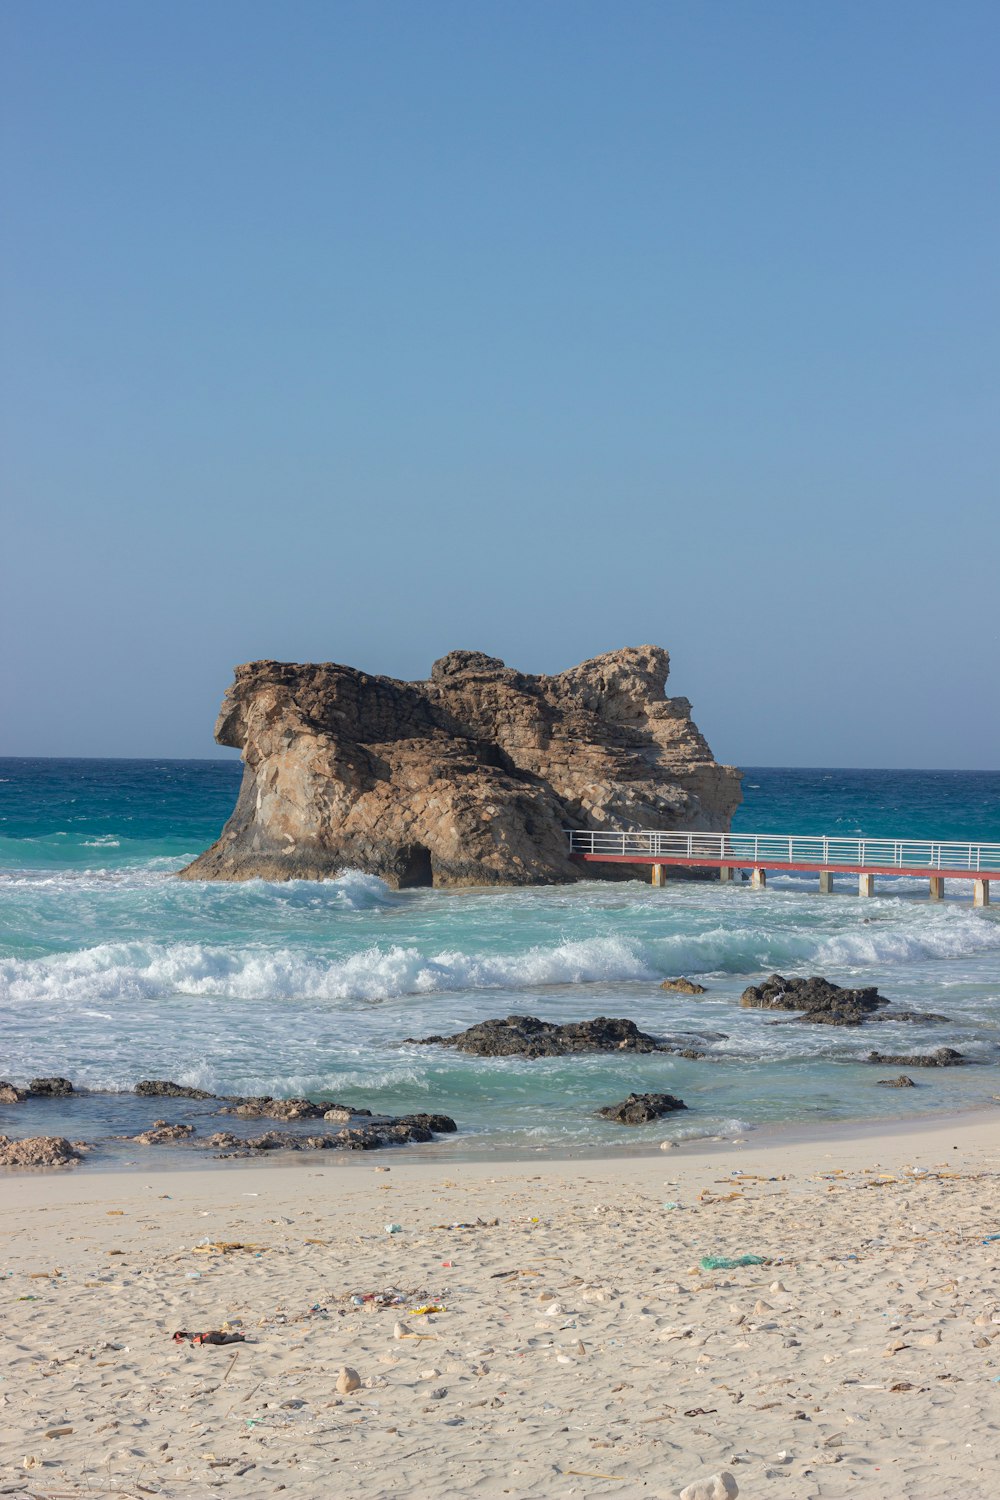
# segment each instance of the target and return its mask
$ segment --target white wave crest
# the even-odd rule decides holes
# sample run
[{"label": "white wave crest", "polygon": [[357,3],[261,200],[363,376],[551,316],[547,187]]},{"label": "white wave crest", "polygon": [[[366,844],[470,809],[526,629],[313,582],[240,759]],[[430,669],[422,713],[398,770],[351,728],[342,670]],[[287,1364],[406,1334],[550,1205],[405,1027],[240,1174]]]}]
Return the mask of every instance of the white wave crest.
[{"label": "white wave crest", "polygon": [[905,963],[927,959],[946,959],[972,956],[1000,948],[1000,923],[969,913],[949,913],[941,920],[922,921],[919,925],[898,926],[874,922],[862,928],[828,937],[820,945],[816,953],[817,962],[849,968],[872,963]]},{"label": "white wave crest", "polygon": [[79,952],[40,959],[0,961],[0,1001],[28,1005],[41,1001],[91,1005],[176,994],[237,999],[301,999],[317,1001],[374,1001],[409,994],[554,985],[614,980],[652,980],[658,976],[644,956],[619,937],[603,937],[532,948],[518,954],[469,954],[455,950],[426,955],[413,946],[372,947],[344,958],[324,958],[287,949],[240,948],[235,950],[194,943],[161,946],[141,943],[105,944]]}]

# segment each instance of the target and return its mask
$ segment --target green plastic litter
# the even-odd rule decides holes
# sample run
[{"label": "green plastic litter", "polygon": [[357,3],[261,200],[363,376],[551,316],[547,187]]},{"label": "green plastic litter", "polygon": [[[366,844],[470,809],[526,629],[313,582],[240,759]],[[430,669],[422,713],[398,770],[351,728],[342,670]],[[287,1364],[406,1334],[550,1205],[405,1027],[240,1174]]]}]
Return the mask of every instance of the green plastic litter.
[{"label": "green plastic litter", "polygon": [[704,1256],[700,1262],[701,1270],[725,1270],[748,1266],[762,1265],[766,1263],[766,1258],[761,1256],[748,1254],[737,1257],[713,1256]]}]

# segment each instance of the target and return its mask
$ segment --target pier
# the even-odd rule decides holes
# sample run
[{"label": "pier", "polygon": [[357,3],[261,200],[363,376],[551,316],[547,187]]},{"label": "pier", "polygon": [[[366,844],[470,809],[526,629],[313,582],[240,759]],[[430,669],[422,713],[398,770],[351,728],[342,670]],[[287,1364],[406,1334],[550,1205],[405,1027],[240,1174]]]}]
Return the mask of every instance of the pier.
[{"label": "pier", "polygon": [[904,839],[862,839],[805,835],[688,832],[566,830],[572,858],[585,862],[630,864],[650,867],[653,886],[663,886],[670,866],[718,870],[720,882],[731,881],[736,870],[749,870],[752,889],[765,889],[767,872],[813,872],[818,875],[820,894],[832,894],[834,873],[857,874],[859,896],[874,896],[876,876],[908,876],[928,879],[930,900],[942,900],[945,879],[971,881],[974,906],[989,906],[991,881],[1000,881],[1000,845]]}]

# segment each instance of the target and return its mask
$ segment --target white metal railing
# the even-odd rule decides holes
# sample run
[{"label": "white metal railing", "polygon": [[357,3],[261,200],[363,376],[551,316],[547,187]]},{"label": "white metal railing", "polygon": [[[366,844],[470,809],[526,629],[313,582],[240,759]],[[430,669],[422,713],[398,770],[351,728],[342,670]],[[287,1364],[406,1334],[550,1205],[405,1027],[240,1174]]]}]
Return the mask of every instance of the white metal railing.
[{"label": "white metal railing", "polygon": [[691,832],[566,830],[571,853],[643,860],[674,858],[697,863],[698,859],[762,867],[803,864],[812,866],[841,865],[907,869],[948,870],[973,873],[1000,871],[1000,843],[976,844],[935,840],[859,839],[821,836]]}]

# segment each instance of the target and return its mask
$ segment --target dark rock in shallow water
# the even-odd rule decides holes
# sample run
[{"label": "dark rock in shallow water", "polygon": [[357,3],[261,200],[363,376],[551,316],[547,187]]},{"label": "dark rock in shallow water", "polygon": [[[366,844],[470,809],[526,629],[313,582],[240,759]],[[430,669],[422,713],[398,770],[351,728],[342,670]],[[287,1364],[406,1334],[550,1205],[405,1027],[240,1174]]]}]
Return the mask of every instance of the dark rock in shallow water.
[{"label": "dark rock in shallow water", "polygon": [[660,988],[664,991],[694,996],[706,993],[706,987],[685,977],[680,977],[675,979],[667,979],[661,983]]},{"label": "dark rock in shallow water", "polygon": [[11,1104],[23,1101],[26,1096],[26,1092],[8,1081],[0,1081],[0,1104]]},{"label": "dark rock in shallow water", "polygon": [[345,1105],[326,1102],[316,1103],[306,1098],[276,1099],[271,1096],[231,1097],[218,1113],[238,1115],[245,1118],[264,1118],[286,1121],[321,1119],[346,1123],[358,1117],[372,1118],[372,1111]]},{"label": "dark rock in shallow water", "polygon": [[930,1054],[902,1055],[884,1054],[874,1050],[869,1053],[865,1061],[882,1065],[910,1067],[941,1067],[959,1065],[967,1060],[963,1054],[953,1048],[943,1047]]},{"label": "dark rock in shallow water", "polygon": [[820,976],[787,979],[776,972],[760,985],[746,987],[739,1002],[745,1008],[804,1012],[795,1020],[810,1023],[849,1026],[858,1026],[889,1003],[874,986],[855,989],[842,988]]},{"label": "dark rock in shallow water", "polygon": [[[424,1143],[433,1140],[435,1131],[452,1132],[458,1128],[450,1117],[440,1115],[416,1115],[408,1117],[373,1119],[371,1123],[317,1135],[301,1135],[286,1131],[268,1131],[257,1137],[241,1138],[230,1132],[217,1132],[206,1140],[205,1145],[223,1156],[247,1157],[270,1151],[343,1150],[371,1150],[414,1143]],[[422,1122],[433,1121],[433,1126]]]},{"label": "dark rock in shallow water", "polygon": [[15,1140],[0,1134],[0,1166],[21,1167],[37,1167],[70,1165],[80,1160],[82,1153],[77,1144],[62,1137],[38,1137]]},{"label": "dark rock in shallow water", "polygon": [[437,1035],[421,1039],[406,1038],[410,1044],[448,1046],[470,1054],[489,1057],[520,1056],[528,1058],[555,1057],[581,1053],[624,1051],[638,1053],[677,1050],[638,1029],[634,1023],[628,1019],[600,1017],[593,1020],[560,1025],[529,1016],[512,1015],[502,1019],[492,1019],[477,1023],[460,1033],[450,1036]]},{"label": "dark rock in shallow water", "polygon": [[879,1022],[907,1022],[919,1024],[951,1024],[951,1018],[940,1014],[906,1010],[887,1010],[880,1013],[878,1017]]},{"label": "dark rock in shallow water", "polygon": [[235,1099],[226,1104],[219,1112],[223,1114],[234,1114],[249,1118],[269,1118],[284,1121],[303,1119],[321,1119],[332,1106],[316,1104],[306,1098],[276,1099],[271,1096],[260,1096]]},{"label": "dark rock in shallow water", "polygon": [[631,1093],[625,1100],[617,1104],[603,1107],[596,1112],[599,1116],[628,1125],[638,1125],[652,1122],[664,1115],[687,1108],[683,1101],[669,1094],[653,1093]]},{"label": "dark rock in shallow water", "polygon": [[894,1079],[884,1079],[876,1080],[876,1086],[881,1086],[891,1088],[912,1088],[916,1087],[914,1081],[906,1075],[901,1075]]},{"label": "dark rock in shallow water", "polygon": [[168,1080],[144,1080],[135,1085],[134,1092],[138,1096],[152,1097],[188,1098],[198,1100],[206,1100],[218,1097],[207,1091],[180,1085]]},{"label": "dark rock in shallow water", "polygon": [[74,1085],[68,1080],[61,1077],[44,1077],[31,1080],[28,1089],[29,1094],[36,1096],[64,1097],[74,1094]]},{"label": "dark rock in shallow water", "polygon": [[426,1129],[434,1133],[455,1133],[457,1129],[457,1124],[452,1118],[442,1114],[417,1113],[410,1115],[399,1117],[398,1123]]}]

